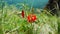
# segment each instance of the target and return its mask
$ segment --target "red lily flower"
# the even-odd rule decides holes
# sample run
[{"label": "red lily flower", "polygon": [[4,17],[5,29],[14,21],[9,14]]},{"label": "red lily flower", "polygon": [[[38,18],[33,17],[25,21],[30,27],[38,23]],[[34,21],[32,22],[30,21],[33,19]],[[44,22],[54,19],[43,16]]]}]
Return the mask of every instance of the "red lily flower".
[{"label": "red lily flower", "polygon": [[28,15],[27,18],[28,22],[35,22],[36,20],[36,15],[32,14]]}]

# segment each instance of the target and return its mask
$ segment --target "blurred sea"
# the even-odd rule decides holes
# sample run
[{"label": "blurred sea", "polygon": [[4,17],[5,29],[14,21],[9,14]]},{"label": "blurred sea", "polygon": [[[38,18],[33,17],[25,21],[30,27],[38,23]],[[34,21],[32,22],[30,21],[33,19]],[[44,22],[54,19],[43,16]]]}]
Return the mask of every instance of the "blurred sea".
[{"label": "blurred sea", "polygon": [[42,8],[43,9],[45,7],[49,0],[3,0],[6,2],[10,5],[13,4],[15,5],[19,3],[24,3],[28,5],[29,7],[33,6],[31,7],[38,8]]}]

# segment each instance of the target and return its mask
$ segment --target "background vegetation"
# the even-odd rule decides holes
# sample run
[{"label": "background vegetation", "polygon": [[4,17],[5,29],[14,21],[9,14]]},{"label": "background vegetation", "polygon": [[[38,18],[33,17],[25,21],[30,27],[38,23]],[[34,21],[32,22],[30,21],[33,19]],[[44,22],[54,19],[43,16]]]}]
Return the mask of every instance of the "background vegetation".
[{"label": "background vegetation", "polygon": [[[32,8],[27,5],[23,3],[16,4],[18,5],[22,7],[23,8],[19,8],[19,9],[14,5],[9,5],[6,3],[2,3],[4,4],[3,6],[1,2],[0,7],[1,7],[0,10],[0,34],[8,34],[6,33],[11,34],[58,34],[58,31],[60,34],[60,26],[59,28],[60,24],[60,20],[59,22],[60,18],[60,17],[55,16],[57,15],[52,16],[50,13],[50,11],[40,9],[36,8],[33,8],[33,10],[31,9]],[[27,21],[27,17],[26,16],[32,13],[34,14],[38,17],[37,18],[36,22],[31,23]],[[25,16],[26,14],[25,18],[22,18],[21,15],[20,11],[21,13],[23,9],[25,12]]]}]

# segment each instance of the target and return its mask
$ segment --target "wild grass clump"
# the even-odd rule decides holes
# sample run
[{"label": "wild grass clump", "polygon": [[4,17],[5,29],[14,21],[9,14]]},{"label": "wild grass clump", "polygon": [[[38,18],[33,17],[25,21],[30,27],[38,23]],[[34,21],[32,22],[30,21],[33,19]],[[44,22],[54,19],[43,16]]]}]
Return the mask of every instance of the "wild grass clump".
[{"label": "wild grass clump", "polygon": [[[21,17],[21,13],[18,12],[21,12],[20,8],[19,10],[14,5],[9,6],[7,5],[3,7],[3,12],[2,12],[2,9],[0,10],[0,22],[1,22],[1,25],[0,25],[0,31],[1,31],[1,33],[5,34],[4,33],[6,34],[9,33],[9,34],[15,34],[16,33],[16,34],[57,34],[58,31],[58,21],[57,20],[59,19],[55,16],[53,16],[48,12],[46,10],[42,10],[39,14],[38,11],[36,10],[37,13],[33,13],[33,14],[36,14],[37,18],[36,22],[33,23],[30,23],[27,21],[27,17],[26,17],[27,15],[32,13],[32,11],[30,12],[30,9],[28,9],[25,7],[25,9],[21,9],[25,11],[25,15],[26,15],[25,18],[23,18]],[[18,15],[18,13],[20,14]],[[25,5],[24,5],[25,6]],[[29,7],[28,7],[29,8]],[[39,9],[40,10],[40,9]],[[47,13],[46,13],[47,12]],[[38,14],[37,13],[38,13]],[[2,27],[1,27],[2,26]]]}]

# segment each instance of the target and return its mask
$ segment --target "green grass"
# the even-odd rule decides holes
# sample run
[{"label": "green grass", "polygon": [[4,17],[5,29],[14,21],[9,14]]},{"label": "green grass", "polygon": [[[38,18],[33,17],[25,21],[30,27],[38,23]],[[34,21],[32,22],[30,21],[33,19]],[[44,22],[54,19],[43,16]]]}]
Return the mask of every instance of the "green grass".
[{"label": "green grass", "polygon": [[[36,14],[37,18],[37,21],[36,22],[31,24],[28,22],[27,21],[27,17],[23,18],[22,18],[20,13],[20,15],[16,14],[22,11],[21,10],[20,8],[20,10],[18,9],[13,5],[9,6],[7,5],[3,8],[3,12],[1,11],[2,9],[0,11],[0,24],[1,22],[0,27],[0,33],[3,34],[1,33],[5,34],[3,33],[7,34],[5,32],[9,31],[8,32],[8,33],[13,34],[15,33],[20,34],[58,34],[58,21],[59,23],[57,16],[52,16],[49,12],[45,13],[47,11],[43,10],[44,11],[38,14],[37,13],[33,13]],[[26,14],[25,13],[26,16],[31,13],[32,11],[30,13],[30,10],[28,6],[27,9],[25,5],[25,9],[24,7],[22,10],[24,10]],[[36,12],[37,12],[37,11],[36,10]],[[35,29],[36,29],[36,30],[35,31]]]}]

